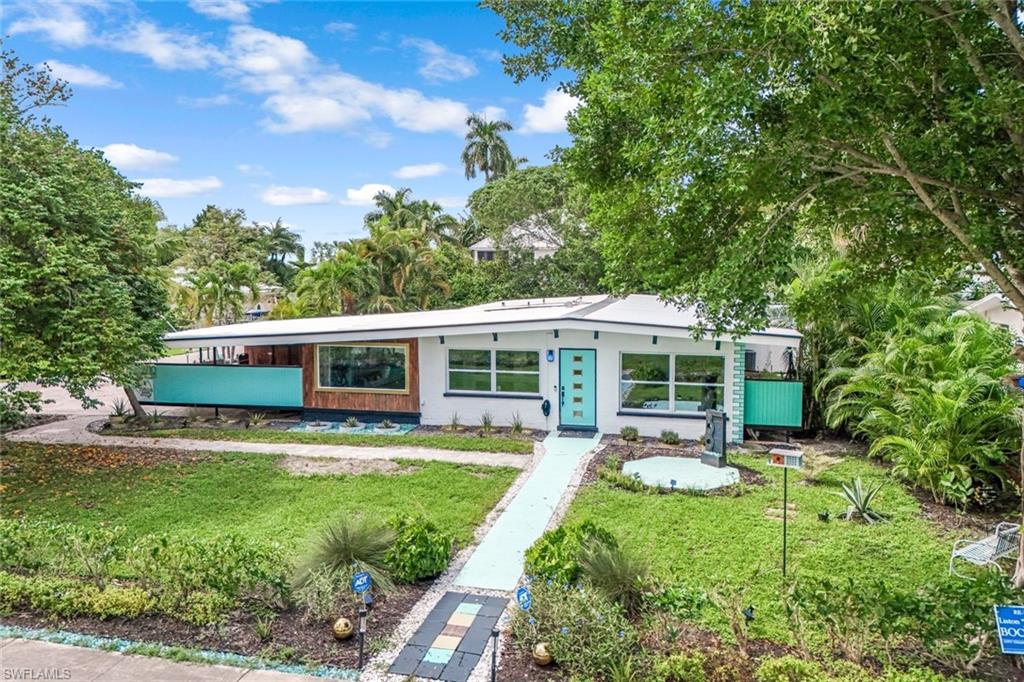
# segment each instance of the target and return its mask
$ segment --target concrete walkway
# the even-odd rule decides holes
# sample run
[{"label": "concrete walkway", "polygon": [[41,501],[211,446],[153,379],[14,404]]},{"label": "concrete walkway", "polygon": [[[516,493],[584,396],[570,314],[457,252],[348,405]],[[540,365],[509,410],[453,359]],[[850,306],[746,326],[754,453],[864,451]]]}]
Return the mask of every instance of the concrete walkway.
[{"label": "concrete walkway", "polygon": [[125,447],[167,448],[194,451],[235,452],[266,454],[284,454],[302,457],[364,460],[389,459],[433,460],[456,463],[525,468],[530,462],[532,456],[528,454],[496,453],[444,450],[413,447],[368,447],[287,443],[267,443],[169,438],[154,438],[100,435],[87,430],[88,424],[101,417],[91,415],[75,417],[6,434],[9,441],[51,444],[82,444]]},{"label": "concrete walkway", "polygon": [[62,680],[66,682],[239,682],[323,682],[324,678],[265,670],[248,669],[219,665],[182,663],[168,660],[40,641],[17,639],[2,639],[0,643],[0,676],[4,680]]},{"label": "concrete walkway", "polygon": [[514,589],[523,571],[524,553],[543,532],[564,494],[582,458],[599,444],[601,437],[598,433],[592,438],[559,437],[557,432],[551,432],[543,442],[544,454],[517,495],[494,525],[456,578],[455,586],[465,588],[507,591]]}]

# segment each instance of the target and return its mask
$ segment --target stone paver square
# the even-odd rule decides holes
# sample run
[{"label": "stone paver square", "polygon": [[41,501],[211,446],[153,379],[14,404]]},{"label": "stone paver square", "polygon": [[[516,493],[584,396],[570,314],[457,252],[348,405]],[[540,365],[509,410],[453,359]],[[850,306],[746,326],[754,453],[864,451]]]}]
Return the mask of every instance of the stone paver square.
[{"label": "stone paver square", "polygon": [[482,654],[491,636],[490,629],[478,628],[472,628],[462,639],[457,648],[458,651],[471,654]]},{"label": "stone paver square", "polygon": [[440,620],[426,620],[409,640],[406,644],[411,645],[429,647],[437,636],[442,633],[447,626],[447,622]]},{"label": "stone paver square", "polygon": [[471,603],[467,601],[462,601],[456,608],[455,612],[465,614],[476,615],[482,607],[482,604],[476,603]]},{"label": "stone paver square", "polygon": [[414,673],[419,666],[423,658],[428,650],[428,646],[421,646],[407,645],[402,650],[389,669],[389,673],[401,675],[410,675]]},{"label": "stone paver square", "polygon": [[462,626],[450,624],[446,624],[446,625],[440,634],[450,636],[458,637],[460,638],[465,635],[469,628],[466,626]]},{"label": "stone paver square", "polygon": [[463,626],[470,626],[476,617],[473,615],[461,613],[455,613],[448,619],[447,624]]},{"label": "stone paver square", "polygon": [[461,637],[446,635],[439,635],[434,641],[431,648],[438,648],[451,650],[455,650],[462,639]]},{"label": "stone paver square", "polygon": [[427,652],[423,659],[424,662],[443,664],[447,664],[455,653],[453,650],[441,648],[432,647]]},{"label": "stone paver square", "polygon": [[432,663],[424,661],[419,665],[414,673],[415,676],[419,677],[423,677],[431,679],[438,679],[444,669],[445,665],[437,663]]},{"label": "stone paver square", "polygon": [[457,652],[443,671],[439,679],[448,682],[466,682],[482,656],[471,654],[466,654]]}]

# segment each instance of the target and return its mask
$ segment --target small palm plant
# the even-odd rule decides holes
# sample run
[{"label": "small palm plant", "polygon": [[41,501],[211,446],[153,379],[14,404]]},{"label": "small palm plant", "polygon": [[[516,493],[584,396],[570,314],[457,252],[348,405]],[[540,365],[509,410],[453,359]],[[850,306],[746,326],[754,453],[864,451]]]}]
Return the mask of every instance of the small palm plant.
[{"label": "small palm plant", "polygon": [[267,414],[260,412],[255,412],[250,415],[249,422],[250,427],[258,428],[266,424],[267,420]]},{"label": "small palm plant", "polygon": [[375,522],[363,516],[349,516],[326,525],[299,563],[293,582],[295,588],[302,588],[325,572],[334,575],[340,584],[347,585],[355,573],[365,571],[369,574],[375,589],[386,594],[394,589],[394,583],[387,569],[386,558],[396,539],[395,531],[387,526]]},{"label": "small palm plant", "polygon": [[867,490],[859,477],[849,484],[842,484],[843,492],[835,494],[845,499],[848,503],[845,519],[849,521],[858,516],[870,524],[885,520],[885,515],[875,510],[871,506],[873,499],[883,486],[881,482]]}]

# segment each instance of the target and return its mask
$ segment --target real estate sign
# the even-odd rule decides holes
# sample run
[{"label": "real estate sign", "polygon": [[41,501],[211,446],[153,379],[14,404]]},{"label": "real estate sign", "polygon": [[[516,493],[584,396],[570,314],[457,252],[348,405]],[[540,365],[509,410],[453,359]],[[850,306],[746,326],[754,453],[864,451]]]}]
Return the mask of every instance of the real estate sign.
[{"label": "real estate sign", "polygon": [[1024,655],[1024,606],[1018,605],[998,605],[994,607],[997,631],[1002,653],[1016,655]]}]

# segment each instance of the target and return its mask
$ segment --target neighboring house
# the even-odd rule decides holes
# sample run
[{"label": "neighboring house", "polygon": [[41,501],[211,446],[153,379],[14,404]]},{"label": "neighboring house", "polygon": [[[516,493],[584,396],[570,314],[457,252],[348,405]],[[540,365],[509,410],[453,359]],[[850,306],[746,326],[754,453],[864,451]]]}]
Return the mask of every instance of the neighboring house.
[{"label": "neighboring house", "polygon": [[469,247],[475,262],[490,261],[494,260],[499,253],[515,248],[530,252],[534,258],[541,258],[551,256],[559,249],[561,244],[546,219],[539,215],[509,226],[500,240],[487,237],[475,243]]},{"label": "neighboring house", "polygon": [[[599,295],[585,297],[505,301],[452,310],[264,321],[174,332],[164,338],[169,347],[217,349],[220,364],[156,364],[148,385],[140,386],[145,403],[301,410],[306,418],[337,420],[352,416],[435,425],[448,425],[456,414],[460,423],[473,426],[489,413],[497,425],[508,425],[517,414],[526,428],[618,432],[628,424],[653,437],[670,429],[693,440],[704,434],[706,409],[726,411],[733,441],[742,441],[744,424],[799,428],[801,415],[801,385],[795,382],[746,380],[746,358],[771,356],[798,349],[801,334],[790,328],[769,328],[744,335],[692,339],[695,312],[668,305],[653,296],[633,295],[623,298]],[[241,353],[246,364],[230,364]]]},{"label": "neighboring house", "polygon": [[991,322],[1008,328],[1019,341],[1024,339],[1024,316],[999,292],[988,295],[976,301],[969,302],[964,304],[964,309],[977,313]]}]

